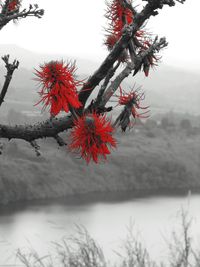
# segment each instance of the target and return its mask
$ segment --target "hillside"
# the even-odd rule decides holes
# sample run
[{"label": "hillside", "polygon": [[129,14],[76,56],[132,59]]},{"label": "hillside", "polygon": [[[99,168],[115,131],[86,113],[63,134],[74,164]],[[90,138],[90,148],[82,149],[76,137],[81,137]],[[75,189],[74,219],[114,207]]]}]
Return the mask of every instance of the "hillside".
[{"label": "hillside", "polygon": [[127,135],[118,134],[119,145],[117,150],[113,152],[106,163],[85,165],[87,164],[75,155],[68,153],[67,148],[58,148],[55,142],[49,139],[41,142],[42,157],[37,157],[31,147],[26,143],[18,141],[12,141],[6,144],[0,163],[0,203],[7,203],[11,201],[22,200],[43,199],[67,196],[92,192],[113,192],[126,190],[135,192],[154,191],[161,192],[166,189],[169,192],[176,190],[200,189],[200,140],[199,136],[189,137],[183,134],[167,134],[159,129],[155,137],[146,133],[127,133]]}]

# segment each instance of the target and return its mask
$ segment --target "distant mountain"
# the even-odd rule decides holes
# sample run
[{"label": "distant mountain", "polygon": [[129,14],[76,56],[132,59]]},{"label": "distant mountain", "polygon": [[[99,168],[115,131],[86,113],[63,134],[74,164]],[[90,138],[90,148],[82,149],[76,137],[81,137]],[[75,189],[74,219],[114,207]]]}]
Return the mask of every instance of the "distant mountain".
[{"label": "distant mountain", "polygon": [[10,54],[11,58],[19,60],[20,64],[20,68],[21,67],[31,70],[32,72],[34,68],[39,68],[37,67],[45,62],[48,62],[52,60],[57,60],[72,61],[76,60],[78,68],[78,72],[81,73],[90,73],[94,71],[98,66],[98,62],[97,62],[90,60],[79,58],[75,58],[69,55],[56,53],[54,54],[44,54],[33,52],[15,45],[9,44],[4,45],[0,44],[0,55],[9,54]]},{"label": "distant mountain", "polygon": [[[173,67],[162,65],[162,63],[155,70],[151,70],[148,78],[145,77],[143,73],[141,73],[135,77],[128,77],[124,83],[123,88],[126,89],[132,88],[135,83],[135,88],[141,85],[146,94],[146,102],[151,108],[152,113],[161,112],[166,112],[171,110],[182,113],[186,112],[194,114],[200,114],[200,77],[198,74]],[[33,79],[34,77],[34,68],[38,68],[38,66],[44,62],[47,62],[54,59],[62,59],[67,61],[70,57],[58,54],[52,55],[35,53],[24,49],[14,45],[0,45],[0,55],[10,54],[11,58],[17,58],[20,62],[20,68],[15,72],[7,98],[8,108],[13,107],[20,110],[23,109],[34,110],[33,104],[37,101],[38,97],[37,92],[38,91],[37,84]],[[99,64],[98,62],[77,58],[77,64],[78,68],[77,73],[80,78],[88,77],[98,68]],[[0,64],[0,84],[2,84],[4,78],[2,74],[6,72],[2,61]]]},{"label": "distant mountain", "polygon": [[[138,84],[142,86],[146,93],[147,97],[147,101],[154,110],[161,111],[167,111],[171,110],[182,113],[186,112],[194,114],[200,114],[200,77],[198,74],[180,69],[173,67],[160,64],[155,70],[151,70],[148,78],[144,77],[142,73],[137,76],[134,81]],[[131,83],[131,78],[129,77],[126,82]]]}]

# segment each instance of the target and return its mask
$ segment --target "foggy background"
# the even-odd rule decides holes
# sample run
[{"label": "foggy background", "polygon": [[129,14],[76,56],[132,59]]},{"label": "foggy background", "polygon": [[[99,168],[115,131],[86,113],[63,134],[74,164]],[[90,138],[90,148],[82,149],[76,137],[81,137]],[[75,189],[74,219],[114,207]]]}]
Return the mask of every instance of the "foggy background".
[{"label": "foggy background", "polygon": [[[38,3],[40,7],[45,9],[45,16],[41,19],[29,18],[24,21],[19,22],[19,25],[14,25],[10,22],[1,32],[1,44],[14,44],[29,50],[39,52],[45,53],[66,55],[75,58],[79,57],[91,59],[95,61],[101,61],[105,57],[107,53],[106,49],[103,45],[104,35],[104,27],[106,27],[106,18],[104,17],[106,6],[105,1],[99,0],[95,1],[91,0],[79,1],[73,1],[59,0],[55,2],[47,0],[40,0]],[[198,28],[198,21],[200,6],[199,0],[188,0],[182,5],[177,3],[175,7],[164,7],[163,10],[159,10],[159,16],[151,17],[146,27],[151,32],[161,37],[165,35],[169,43],[168,48],[162,53],[163,57],[163,64],[169,64],[190,70],[194,70],[198,71],[200,67],[200,55],[199,50],[200,44],[200,40]],[[24,6],[28,6],[28,3],[35,3],[35,1],[24,0]],[[140,0],[137,0],[132,3],[143,5],[146,3]]]}]

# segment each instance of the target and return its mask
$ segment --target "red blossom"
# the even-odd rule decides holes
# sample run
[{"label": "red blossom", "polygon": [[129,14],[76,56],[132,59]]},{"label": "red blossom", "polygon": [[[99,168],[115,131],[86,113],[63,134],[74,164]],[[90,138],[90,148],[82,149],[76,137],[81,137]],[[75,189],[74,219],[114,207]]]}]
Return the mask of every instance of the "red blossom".
[{"label": "red blossom", "polygon": [[[112,34],[110,35],[108,35],[107,38],[104,43],[107,47],[109,51],[111,51],[118,40],[119,39],[115,36],[117,35]],[[124,63],[128,61],[129,57],[129,56],[127,52],[125,48],[118,58],[118,61]]]},{"label": "red blossom", "polygon": [[[130,24],[134,22],[134,15],[131,9],[128,8],[125,4],[123,0],[112,0],[111,2],[107,4],[107,12],[105,16],[109,21],[109,27],[107,30],[108,34],[106,35],[106,39],[104,43],[107,47],[109,51],[112,50],[117,41],[119,40],[122,35],[122,31],[125,24]],[[133,38],[133,43],[134,41],[135,46],[139,51],[139,53],[141,49],[145,50],[149,48],[151,37],[150,39],[150,34],[146,33],[146,31],[139,29],[135,34]],[[132,4],[132,0],[130,0],[130,4]],[[127,58],[123,61],[127,61]]]},{"label": "red blossom", "polygon": [[20,3],[20,1],[18,0],[11,0],[8,5],[8,11],[11,12],[15,10],[19,7]]},{"label": "red blossom", "polygon": [[80,108],[81,104],[78,98],[77,90],[77,86],[82,82],[75,79],[74,74],[76,69],[75,64],[69,63],[66,64],[62,61],[52,61],[40,66],[40,70],[36,70],[36,76],[37,76],[36,80],[40,83],[42,87],[40,92],[41,100],[36,104],[43,102],[45,107],[50,106],[50,112],[53,116],[57,115],[60,111],[65,110],[63,111],[68,112],[70,108]]},{"label": "red blossom", "polygon": [[119,40],[120,36],[121,38],[122,30],[125,24],[131,24],[133,21],[133,16],[132,12],[129,8],[125,7],[122,0],[113,0],[112,2],[107,4],[108,8],[106,15],[106,18],[110,20],[110,27],[107,31],[115,35]]},{"label": "red blossom", "polygon": [[[122,90],[121,86],[120,85],[120,89],[119,104],[122,105],[132,105],[131,110],[132,116],[133,114],[134,119],[137,118],[147,118],[149,117],[148,112],[149,114],[149,110],[146,110],[150,107],[148,106],[141,106],[141,102],[144,98],[144,93],[139,93],[138,90],[132,90],[128,93]],[[144,110],[145,110],[144,112],[140,113],[138,111],[139,109]]]},{"label": "red blossom", "polygon": [[108,48],[110,50],[112,49],[114,45],[119,39],[121,37],[123,28],[125,24],[131,24],[133,21],[133,16],[132,12],[129,8],[125,7],[122,0],[113,0],[112,2],[107,4],[108,10],[107,8],[106,18],[110,21],[109,25],[109,29],[107,31],[109,34],[106,38],[105,44]]},{"label": "red blossom", "polygon": [[111,124],[110,120],[106,119],[106,115],[99,115],[95,113],[84,115],[74,122],[75,125],[71,132],[71,143],[69,147],[71,151],[80,153],[81,157],[85,159],[88,164],[92,160],[97,163],[102,159],[106,159],[106,157],[110,152],[109,148],[113,148],[116,147],[116,141],[112,135],[113,135],[114,130]]}]

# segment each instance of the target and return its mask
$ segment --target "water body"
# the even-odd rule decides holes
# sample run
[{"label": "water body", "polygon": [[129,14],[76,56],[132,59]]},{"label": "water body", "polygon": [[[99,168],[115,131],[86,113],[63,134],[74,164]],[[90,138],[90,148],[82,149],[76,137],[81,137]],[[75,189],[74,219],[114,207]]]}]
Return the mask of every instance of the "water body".
[{"label": "water body", "polygon": [[170,241],[171,231],[180,226],[180,221],[179,212],[182,207],[189,210],[189,214],[193,218],[192,231],[192,235],[200,242],[200,194],[195,194],[190,196],[164,196],[133,198],[123,198],[112,200],[107,200],[91,201],[87,199],[80,199],[62,200],[55,202],[38,202],[30,204],[15,204],[10,205],[5,208],[0,208],[0,265],[4,266],[15,262],[15,253],[17,249],[32,248],[38,251],[40,255],[44,255],[50,251],[54,250],[54,245],[52,241],[58,242],[64,237],[68,237],[76,232],[76,228],[75,224],[83,225],[103,249],[107,257],[112,260],[117,257],[114,251],[121,251],[121,246],[128,233],[127,229],[130,224],[134,224],[134,231],[148,250],[153,258],[162,260],[167,254],[166,247],[167,249],[166,239]]}]

